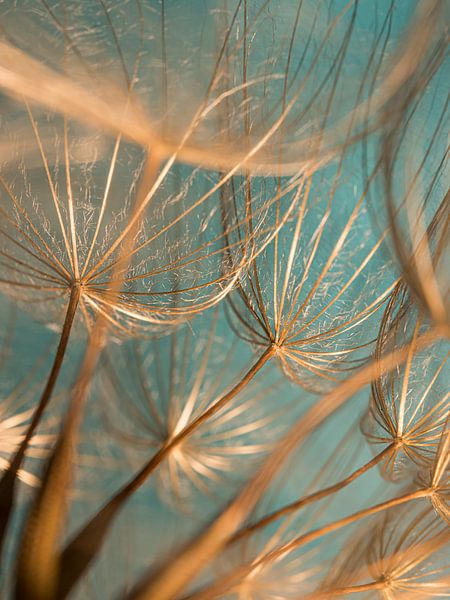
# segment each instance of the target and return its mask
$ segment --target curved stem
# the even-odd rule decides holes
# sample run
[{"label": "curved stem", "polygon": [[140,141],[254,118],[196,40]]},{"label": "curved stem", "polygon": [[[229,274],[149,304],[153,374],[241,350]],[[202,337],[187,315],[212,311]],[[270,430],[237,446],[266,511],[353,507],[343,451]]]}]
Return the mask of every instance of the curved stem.
[{"label": "curved stem", "polygon": [[41,420],[43,414],[51,398],[62,366],[81,293],[81,289],[79,285],[74,285],[71,289],[70,297],[62,330],[51,370],[46,384],[25,435],[17,451],[8,468],[3,475],[0,481],[0,556],[8,523],[12,507],[17,473],[25,456],[30,441]]},{"label": "curved stem", "polygon": [[[89,339],[73,390],[63,426],[58,441],[47,463],[46,473],[39,491],[31,506],[18,552],[20,557],[17,567],[16,587],[15,592],[17,598],[34,597],[49,597],[60,597],[57,593],[60,564],[60,553],[57,548],[67,516],[69,504],[68,495],[72,483],[74,454],[85,405],[93,376],[106,340],[109,323],[107,314],[101,311],[90,333]],[[126,258],[134,246],[140,220],[135,218],[148,196],[147,190],[152,190],[159,173],[160,159],[156,153],[152,153],[146,160],[129,223],[133,222],[133,226],[129,229],[129,236],[124,241],[114,265],[112,278],[107,287],[112,294],[118,294],[123,280],[122,272],[126,272],[130,262]],[[82,280],[86,282],[86,275]]]},{"label": "curved stem", "polygon": [[386,587],[386,583],[382,581],[374,581],[371,582],[350,586],[315,592],[311,594],[300,596],[298,600],[319,600],[336,596],[343,596],[347,594],[360,593],[366,591],[379,589],[380,591]]},{"label": "curved stem", "polygon": [[378,464],[388,455],[392,452],[394,444],[390,444],[370,461],[351,473],[350,475],[334,484],[303,497],[270,513],[259,520],[238,531],[229,541],[230,545],[252,533],[256,530],[264,527],[283,516],[296,511],[310,504],[318,501],[328,496],[341,490]]},{"label": "curved stem", "polygon": [[[251,512],[282,466],[295,449],[309,437],[313,431],[357,392],[382,374],[388,373],[407,360],[409,343],[383,356],[375,358],[353,375],[326,394],[295,422],[288,433],[283,437],[246,486],[214,521],[197,535],[176,555],[167,560],[156,570],[154,569],[143,577],[139,585],[140,591],[129,594],[127,598],[131,600],[156,598],[168,600],[183,591],[226,545],[231,537]],[[425,348],[434,342],[448,335],[450,327],[436,326],[418,338],[417,348]],[[245,576],[249,568],[247,564],[238,571]],[[226,577],[228,589],[230,589],[229,573]],[[203,597],[211,600],[211,595]],[[431,489],[424,494],[431,494]],[[197,593],[196,600],[201,596]]]},{"label": "curved stem", "polygon": [[183,600],[211,600],[225,594],[231,590],[253,571],[281,558],[297,548],[364,518],[405,503],[422,498],[426,498],[432,494],[432,489],[421,489],[391,499],[371,507],[362,510],[334,522],[301,535],[267,553],[262,555],[252,562],[245,564],[217,580],[211,585],[189,595],[183,597]]},{"label": "curved stem", "polygon": [[299,547],[309,543],[334,531],[338,530],[359,520],[408,502],[418,499],[429,497],[433,493],[432,489],[420,489],[413,492],[409,492],[402,496],[396,497],[373,506],[354,513],[353,514],[299,536],[262,557],[256,564],[259,565],[274,560],[278,557]]},{"label": "curved stem", "polygon": [[275,348],[270,346],[235,386],[198,417],[162,446],[131,480],[120,489],[98,513],[92,518],[66,547],[61,556],[61,579],[57,598],[65,598],[100,549],[107,533],[114,520],[117,513],[128,499],[148,478],[166,458],[171,451],[234,398],[256,375],[274,354]]}]

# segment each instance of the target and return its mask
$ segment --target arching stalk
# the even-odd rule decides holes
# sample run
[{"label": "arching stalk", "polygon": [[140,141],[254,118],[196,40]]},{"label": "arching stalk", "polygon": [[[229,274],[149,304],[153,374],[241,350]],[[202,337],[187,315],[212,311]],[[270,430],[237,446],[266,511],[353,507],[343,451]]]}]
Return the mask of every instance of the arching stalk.
[{"label": "arching stalk", "polygon": [[[83,411],[90,384],[103,347],[108,329],[108,320],[104,315],[100,314],[90,336],[65,420],[58,442],[47,464],[47,471],[41,487],[31,507],[20,546],[15,594],[19,598],[25,597],[41,598],[42,593],[52,596],[57,584],[58,559],[55,555],[55,544],[61,532],[61,526],[67,506],[67,491],[70,487],[72,471],[73,451],[75,440],[83,415]],[[136,202],[128,225],[130,234],[122,246],[108,289],[113,293],[118,293],[121,281],[120,272],[128,268],[129,260],[128,255],[134,244],[135,236],[139,222],[137,216],[143,204],[157,187],[160,159],[157,153],[153,153],[147,161],[142,180],[138,189]],[[39,541],[45,537],[45,545],[39,548]]]},{"label": "arching stalk", "polygon": [[322,600],[326,598],[330,598],[336,596],[343,596],[347,594],[361,593],[367,591],[377,590],[381,590],[386,587],[386,583],[382,581],[374,581],[368,583],[332,589],[333,590],[325,591],[315,592],[311,594],[301,596],[302,600]]},{"label": "arching stalk", "polygon": [[318,539],[360,520],[408,502],[432,496],[434,493],[434,488],[427,488],[413,491],[361,510],[339,520],[308,532],[279,547],[262,557],[254,564],[259,565],[272,561],[284,554]]},{"label": "arching stalk", "polygon": [[64,359],[74,320],[81,294],[81,287],[76,284],[72,286],[68,305],[64,322],[52,367],[46,384],[25,435],[15,455],[0,481],[0,557],[1,554],[7,527],[12,508],[17,474],[24,458],[30,441],[41,420],[43,414],[52,396]]},{"label": "arching stalk", "polygon": [[235,536],[230,539],[229,543],[230,545],[260,529],[265,527],[269,524],[286,515],[296,511],[308,505],[318,501],[326,497],[343,489],[365,473],[377,465],[387,456],[392,452],[395,444],[390,444],[371,460],[353,472],[345,478],[332,485],[300,498],[297,500],[276,510],[237,532]]},{"label": "arching stalk", "polygon": [[[406,361],[409,345],[405,345],[371,362],[320,399],[296,422],[261,466],[248,484],[215,520],[191,540],[177,555],[173,556],[158,569],[147,572],[133,592],[126,597],[130,600],[170,599],[181,593],[202,569],[226,546],[230,539],[254,508],[261,496],[292,452],[296,448],[324,421],[360,389],[378,377],[382,373],[387,373]],[[423,349],[438,339],[448,336],[448,327],[435,327],[418,338],[417,349]],[[424,496],[432,494],[432,488],[424,491],[415,492]],[[233,574],[245,576],[248,566]],[[198,600],[201,596],[197,593],[193,596],[189,596],[189,600]],[[402,503],[397,498],[394,505]],[[412,496],[407,496],[408,500],[413,500]],[[227,589],[230,583],[227,576]],[[438,482],[440,474],[435,477]],[[283,545],[283,551],[288,551]],[[403,497],[403,502],[408,501]]]},{"label": "arching stalk", "polygon": [[[279,559],[294,550],[364,518],[374,515],[399,505],[432,496],[435,491],[431,488],[416,490],[388,500],[368,508],[361,510],[334,522],[301,535],[265,554],[250,564],[246,564],[221,578],[208,587],[183,597],[183,600],[211,600],[230,591],[237,583],[241,581],[252,571]],[[143,595],[128,596],[134,600],[142,600],[152,597]],[[370,584],[369,590],[377,586]],[[355,587],[354,591],[364,591]]]},{"label": "arching stalk", "polygon": [[170,452],[205,422],[230,402],[237,394],[241,392],[271,358],[276,350],[275,346],[270,346],[235,386],[175,436],[164,444],[131,480],[117,492],[107,504],[92,518],[66,547],[62,553],[61,562],[61,577],[58,598],[65,598],[100,549],[107,533],[114,520],[117,513],[131,495],[138,489],[166,458]]}]

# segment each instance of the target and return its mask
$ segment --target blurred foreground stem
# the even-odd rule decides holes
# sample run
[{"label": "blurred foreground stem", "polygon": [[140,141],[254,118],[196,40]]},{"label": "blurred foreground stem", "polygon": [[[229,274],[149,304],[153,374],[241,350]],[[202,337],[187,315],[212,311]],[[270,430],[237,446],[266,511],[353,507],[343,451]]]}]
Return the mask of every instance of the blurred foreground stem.
[{"label": "blurred foreground stem", "polygon": [[64,549],[61,559],[61,577],[58,598],[65,598],[70,592],[72,588],[101,548],[107,533],[115,518],[117,513],[125,503],[156,469],[169,453],[206,421],[220,410],[244,389],[276,352],[276,346],[270,346],[234,387],[176,435],[165,443],[130,481],[117,492],[112,498],[83,528]]},{"label": "blurred foreground stem", "polygon": [[78,283],[74,283],[71,288],[70,296],[65,318],[54,360],[48,379],[25,435],[14,457],[0,482],[0,558],[2,550],[13,503],[17,473],[20,468],[30,441],[52,396],[64,359],[74,320],[81,294],[81,288]]}]

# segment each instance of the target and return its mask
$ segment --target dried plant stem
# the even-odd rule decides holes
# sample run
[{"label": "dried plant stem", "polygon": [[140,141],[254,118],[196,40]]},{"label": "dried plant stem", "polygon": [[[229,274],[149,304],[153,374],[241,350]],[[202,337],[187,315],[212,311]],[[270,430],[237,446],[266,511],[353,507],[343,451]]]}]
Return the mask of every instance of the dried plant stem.
[{"label": "dried plant stem", "polygon": [[[408,502],[431,496],[435,491],[431,488],[415,490],[360,511],[302,535],[261,556],[256,560],[237,569],[214,582],[211,586],[183,598],[183,600],[211,600],[233,589],[251,572],[269,563],[277,560],[300,547],[316,540],[344,527],[352,524],[362,519]],[[133,597],[137,600],[143,600],[151,597],[142,595]],[[360,591],[355,585],[354,592]],[[371,585],[369,589],[376,587]]]},{"label": "dried plant stem", "polygon": [[[353,376],[343,382],[317,402],[290,430],[263,464],[250,482],[218,518],[197,536],[175,556],[171,557],[158,571],[144,577],[135,589],[126,597],[130,600],[149,600],[156,597],[160,600],[172,599],[188,585],[201,569],[213,559],[221,549],[225,547],[234,533],[250,513],[276,474],[295,448],[301,443],[324,421],[360,389],[375,379],[382,372],[389,372],[408,359],[409,343],[368,364]],[[449,335],[449,328],[436,326],[419,337],[417,341],[417,350],[427,347],[438,339]]]},{"label": "dried plant stem", "polygon": [[230,402],[237,394],[241,392],[271,358],[276,350],[275,346],[270,346],[232,389],[228,392],[176,435],[165,443],[160,449],[125,486],[121,488],[103,508],[99,513],[93,517],[64,549],[61,559],[61,577],[58,598],[65,598],[85,570],[101,548],[105,537],[117,513],[131,495],[141,486],[173,449],[205,422]]},{"label": "dried plant stem", "polygon": [[256,375],[273,355],[275,351],[273,347],[269,347],[260,357],[239,382],[228,392],[206,410],[164,445],[129,483],[117,494],[116,498],[123,500],[127,498],[139,488],[149,476],[166,457],[170,452],[204,423],[228,404],[237,394],[241,392]]},{"label": "dried plant stem", "polygon": [[299,596],[298,599],[305,600],[319,600],[336,596],[342,596],[346,594],[361,593],[367,591],[384,589],[386,587],[386,583],[383,581],[375,581],[352,586],[337,588],[327,591],[315,592],[311,594]]},{"label": "dried plant stem", "polygon": [[276,520],[286,515],[296,511],[310,504],[318,501],[326,497],[343,489],[365,473],[381,462],[384,458],[390,454],[395,446],[395,444],[390,444],[370,461],[359,468],[345,478],[334,484],[303,497],[265,516],[256,522],[249,525],[241,530],[228,541],[230,545],[251,534],[255,531],[266,526]]},{"label": "dried plant stem", "polygon": [[71,289],[69,302],[67,307],[66,314],[57,349],[50,374],[24,438],[8,468],[4,474],[0,482],[0,557],[2,550],[5,536],[12,508],[17,474],[25,455],[29,443],[35,431],[50,400],[60,372],[64,359],[74,320],[81,294],[81,289],[78,284],[74,284]]},{"label": "dried plant stem", "polygon": [[[108,328],[108,319],[101,313],[92,331],[79,373],[78,379],[73,391],[64,426],[57,445],[48,463],[46,474],[40,490],[31,507],[20,546],[15,593],[17,598],[28,598],[35,600],[54,598],[57,591],[60,555],[57,550],[57,544],[64,522],[64,517],[68,507],[67,496],[70,489],[74,451],[78,431],[83,415],[83,410],[91,382],[105,341]],[[122,270],[126,271],[129,260],[125,259],[133,246],[139,222],[136,216],[148,196],[147,190],[152,190],[158,175],[161,160],[157,153],[151,153],[147,163],[130,220],[130,235],[124,243],[119,255],[109,288],[112,293],[117,293],[122,280],[120,275]]]},{"label": "dried plant stem", "polygon": [[26,450],[27,445],[40,421],[43,413],[50,400],[60,371],[62,366],[75,316],[81,294],[81,289],[78,284],[74,284],[71,289],[69,302],[59,342],[53,364],[45,387],[24,439],[11,464],[11,470],[17,463],[18,468]]},{"label": "dried plant stem", "polygon": [[433,488],[426,488],[413,491],[362,510],[324,526],[311,531],[294,539],[262,557],[256,564],[259,565],[274,560],[278,557],[297,548],[344,527],[352,524],[359,520],[411,501],[431,496],[435,492]]}]

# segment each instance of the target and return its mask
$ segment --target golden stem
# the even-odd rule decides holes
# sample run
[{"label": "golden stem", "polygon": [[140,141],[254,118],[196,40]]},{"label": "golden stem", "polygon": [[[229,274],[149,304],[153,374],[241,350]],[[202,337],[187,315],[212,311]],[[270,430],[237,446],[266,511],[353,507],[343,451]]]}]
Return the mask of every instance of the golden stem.
[{"label": "golden stem", "polygon": [[370,461],[359,468],[345,478],[334,484],[311,494],[303,497],[267,515],[256,522],[247,526],[239,531],[229,540],[229,545],[252,533],[256,530],[264,527],[283,516],[296,511],[310,504],[318,501],[344,488],[382,461],[392,450],[395,444],[390,444]]},{"label": "golden stem", "polygon": [[68,343],[74,319],[81,295],[81,289],[79,285],[73,285],[71,289],[70,297],[62,330],[52,367],[46,384],[25,435],[17,451],[8,468],[5,472],[0,482],[0,555],[1,553],[4,539],[12,507],[17,473],[24,458],[30,441],[35,431],[50,400],[62,366]]},{"label": "golden stem", "polygon": [[58,593],[58,598],[65,598],[81,575],[101,548],[104,539],[117,513],[127,500],[147,479],[176,446],[191,434],[206,421],[220,410],[240,392],[255,376],[270,359],[275,351],[275,346],[270,346],[235,386],[204,412],[159,449],[154,455],[131,480],[114,495],[111,499],[83,528],[62,552],[61,567],[62,578]]}]

